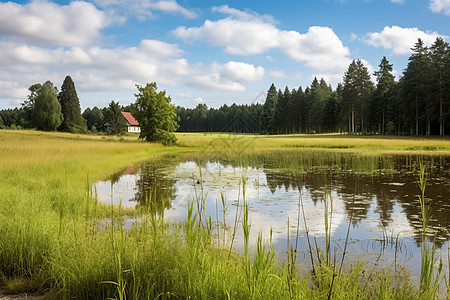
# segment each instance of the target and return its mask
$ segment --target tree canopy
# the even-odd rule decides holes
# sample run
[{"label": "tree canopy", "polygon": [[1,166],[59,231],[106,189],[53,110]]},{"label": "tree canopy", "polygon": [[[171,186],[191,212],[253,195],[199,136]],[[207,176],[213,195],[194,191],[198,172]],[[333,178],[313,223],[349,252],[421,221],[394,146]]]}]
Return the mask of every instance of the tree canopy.
[{"label": "tree canopy", "polygon": [[176,138],[173,132],[177,130],[178,126],[177,121],[177,117],[175,107],[171,102],[171,98],[167,96],[165,91],[161,91],[157,92],[157,86],[155,82],[148,83],[144,86],[136,85],[138,92],[136,95],[136,110],[135,117],[141,126],[140,139],[153,142],[161,142],[166,145],[170,145],[176,143]]},{"label": "tree canopy", "polygon": [[34,127],[40,130],[49,131],[54,131],[60,126],[63,120],[63,115],[61,112],[61,106],[57,99],[57,89],[49,80],[42,85],[36,84],[31,86],[30,91],[31,93],[29,97],[28,108],[30,112],[31,122],[32,127]]}]

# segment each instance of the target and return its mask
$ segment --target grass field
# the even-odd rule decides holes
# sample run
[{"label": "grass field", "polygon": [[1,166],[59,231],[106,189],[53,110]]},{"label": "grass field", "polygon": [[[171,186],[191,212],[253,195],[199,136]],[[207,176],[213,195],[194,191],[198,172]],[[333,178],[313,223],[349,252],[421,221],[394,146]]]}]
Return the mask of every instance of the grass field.
[{"label": "grass field", "polygon": [[[214,246],[211,241],[211,228],[199,225],[194,213],[171,229],[151,210],[125,211],[119,207],[113,208],[99,204],[91,192],[91,183],[118,171],[127,166],[146,160],[157,159],[159,155],[172,152],[226,149],[239,153],[246,151],[265,151],[282,148],[322,148],[328,151],[352,151],[360,153],[425,153],[448,154],[450,150],[450,139],[423,139],[372,137],[337,135],[303,135],[269,136],[186,133],[178,133],[179,145],[171,147],[137,141],[137,136],[118,137],[25,131],[0,130],[0,284],[11,293],[44,293],[46,297],[56,299],[325,299],[330,295],[335,299],[435,299],[436,289],[418,289],[406,272],[395,273],[389,269],[375,270],[366,268],[363,262],[344,266],[342,273],[336,277],[336,265],[320,264],[313,276],[297,268],[291,257],[286,259],[275,259],[271,247],[260,242],[257,253],[242,256]],[[128,232],[121,225],[126,213],[141,218],[141,224]],[[99,225],[106,217],[113,221],[101,231]]]}]

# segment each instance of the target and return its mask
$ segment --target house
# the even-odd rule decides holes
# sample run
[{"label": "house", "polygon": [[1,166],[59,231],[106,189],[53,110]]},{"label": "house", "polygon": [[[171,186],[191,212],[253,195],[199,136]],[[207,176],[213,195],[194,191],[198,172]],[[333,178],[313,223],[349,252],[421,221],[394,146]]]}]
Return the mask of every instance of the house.
[{"label": "house", "polygon": [[127,132],[138,133],[140,133],[140,126],[138,121],[134,118],[130,112],[122,112],[122,114],[126,120]]},{"label": "house", "polygon": [[127,132],[136,133],[140,133],[140,125],[138,121],[134,118],[130,112],[121,112],[122,115],[124,119],[123,118],[124,123],[122,123],[122,120],[118,121],[115,126],[113,126],[108,122],[104,124],[106,132],[110,132],[114,130],[115,129],[113,128],[118,126],[117,124],[123,124],[125,125],[127,129],[126,130]]}]

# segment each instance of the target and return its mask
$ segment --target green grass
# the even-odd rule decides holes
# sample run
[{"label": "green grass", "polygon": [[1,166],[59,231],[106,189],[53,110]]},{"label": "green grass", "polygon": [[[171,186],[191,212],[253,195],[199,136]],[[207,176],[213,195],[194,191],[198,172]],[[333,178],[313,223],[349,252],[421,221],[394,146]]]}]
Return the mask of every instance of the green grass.
[{"label": "green grass", "polygon": [[[140,142],[134,136],[117,137],[0,130],[0,283],[11,292],[44,293],[52,299],[321,299],[338,299],[419,299],[418,289],[407,272],[394,272],[394,268],[374,269],[364,262],[345,263],[338,277],[331,264],[316,265],[313,290],[308,286],[312,277],[307,261],[295,268],[281,258],[275,258],[273,245],[258,239],[255,253],[236,254],[225,241],[222,247],[215,246],[213,225],[202,207],[203,191],[199,191],[199,209],[192,205],[184,223],[168,225],[152,206],[126,210],[98,203],[90,190],[90,184],[133,164],[158,157],[165,153],[216,148],[223,144],[223,138],[230,139],[228,135],[177,134],[180,146],[170,147]],[[373,167],[373,156],[378,160],[381,153],[402,151],[411,152],[408,148],[421,148],[431,144],[430,140],[372,138],[340,136],[268,136],[232,135],[236,150],[255,151],[269,156],[268,160],[275,165],[281,162],[282,156],[263,152],[278,148],[291,156],[311,155],[303,163],[293,166],[280,164],[283,171],[294,171],[326,161],[346,166],[350,169],[369,169]],[[325,148],[329,155],[299,154],[294,148]],[[122,222],[128,216],[139,218],[139,223],[127,231]],[[437,149],[450,149],[450,141],[436,140]],[[249,213],[245,198],[245,178],[243,184],[243,216]],[[340,154],[344,149],[354,154],[354,158],[346,161]],[[251,228],[247,215],[241,224],[248,233]],[[371,154],[359,155],[369,149]],[[243,155],[242,159],[252,159]]]}]

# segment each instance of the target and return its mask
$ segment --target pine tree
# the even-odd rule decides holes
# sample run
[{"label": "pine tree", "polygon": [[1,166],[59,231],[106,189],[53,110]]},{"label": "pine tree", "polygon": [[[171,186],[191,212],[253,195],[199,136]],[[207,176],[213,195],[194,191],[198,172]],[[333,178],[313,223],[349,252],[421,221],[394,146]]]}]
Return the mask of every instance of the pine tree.
[{"label": "pine tree", "polygon": [[349,118],[349,130],[352,134],[356,132],[356,116],[359,115],[361,120],[360,124],[361,132],[364,133],[366,132],[364,121],[365,110],[367,109],[367,103],[373,91],[374,87],[367,69],[360,60],[353,60],[344,76],[343,99],[343,107]]},{"label": "pine tree", "polygon": [[64,117],[63,121],[58,130],[69,132],[86,132],[86,124],[81,114],[80,102],[76,91],[74,82],[70,76],[66,76],[62,85],[61,90],[58,96],[58,100],[61,105],[61,111]]},{"label": "pine tree", "polygon": [[409,57],[409,61],[406,69],[404,72],[404,81],[402,86],[403,90],[403,96],[405,112],[409,117],[406,121],[411,127],[411,135],[413,132],[412,127],[415,122],[415,134],[419,136],[420,130],[420,126],[421,124],[426,126],[426,133],[429,134],[429,117],[427,107],[427,95],[426,88],[427,76],[429,76],[429,69],[430,63],[428,55],[428,50],[421,39],[418,40],[412,49],[413,54]]},{"label": "pine tree", "polygon": [[379,70],[374,72],[374,76],[376,76],[377,84],[376,88],[373,94],[370,106],[370,114],[372,117],[373,123],[378,126],[378,130],[376,130],[382,134],[385,134],[385,124],[391,120],[386,120],[386,113],[388,108],[391,104],[394,92],[395,82],[395,78],[392,72],[392,66],[386,58],[387,57],[383,57],[379,65]]},{"label": "pine tree", "polygon": [[288,119],[289,113],[288,108],[288,104],[291,96],[288,87],[286,86],[284,93],[279,90],[278,93],[278,100],[275,111],[274,116],[274,125],[276,129],[275,130],[277,133],[286,134],[288,130],[287,128],[288,126]]},{"label": "pine tree", "polygon": [[274,128],[274,117],[277,104],[278,100],[278,94],[275,85],[272,83],[267,93],[266,100],[264,104],[263,111],[263,123],[264,133],[275,133]]},{"label": "pine tree", "polygon": [[430,52],[429,54],[431,62],[430,82],[429,87],[429,92],[432,98],[432,102],[436,104],[432,105],[438,109],[434,110],[437,111],[439,126],[439,133],[441,136],[444,135],[444,101],[445,96],[444,91],[444,83],[446,80],[446,76],[448,76],[448,70],[446,73],[446,66],[445,66],[449,50],[449,44],[445,42],[442,38],[438,37],[434,43],[430,48]]}]

